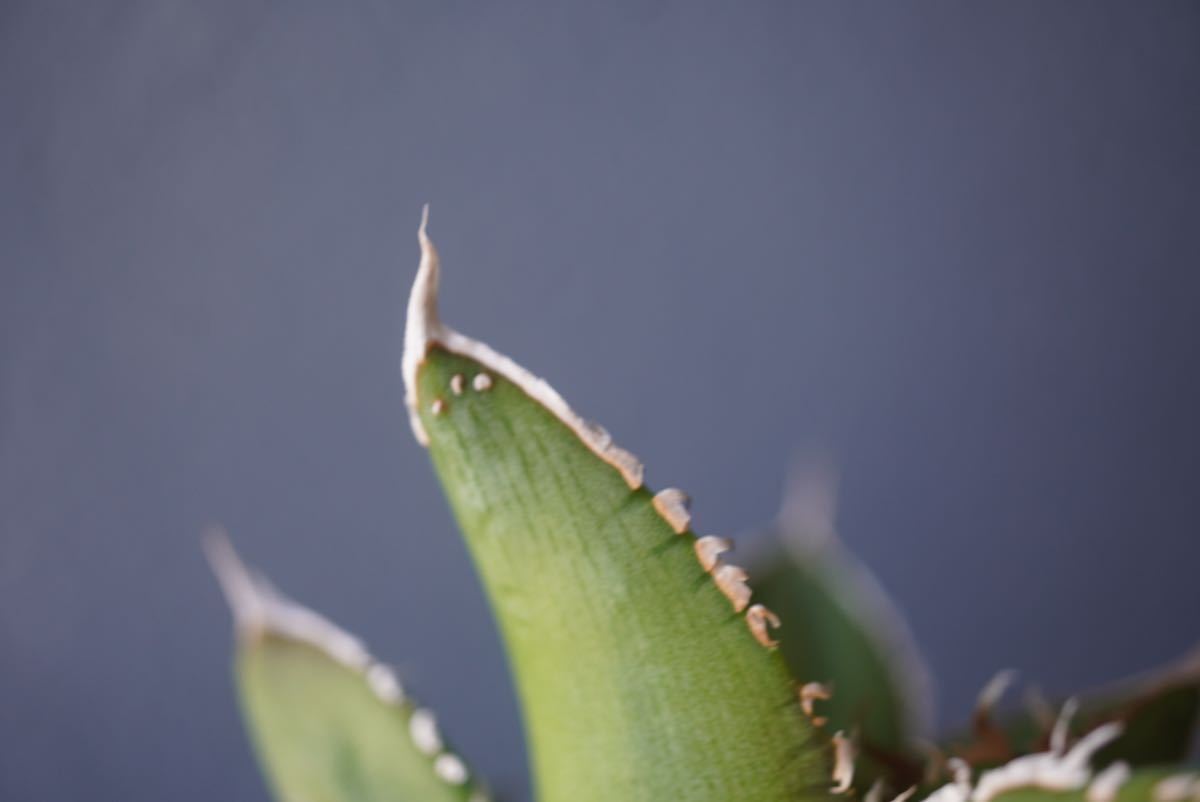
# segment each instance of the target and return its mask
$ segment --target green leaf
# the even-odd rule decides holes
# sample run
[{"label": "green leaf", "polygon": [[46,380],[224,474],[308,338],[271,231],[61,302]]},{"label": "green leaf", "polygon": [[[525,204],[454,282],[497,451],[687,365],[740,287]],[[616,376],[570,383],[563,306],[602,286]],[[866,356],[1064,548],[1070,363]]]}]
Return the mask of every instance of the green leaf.
[{"label": "green leaf", "polygon": [[919,780],[921,765],[908,754],[914,738],[924,736],[931,714],[929,675],[905,621],[874,577],[843,545],[835,532],[836,475],[823,461],[809,460],[794,468],[768,552],[754,561],[757,595],[788,622],[788,636],[780,648],[795,678],[802,683],[817,682],[829,686],[830,699],[815,702],[817,714],[829,718],[828,729],[856,732],[863,754],[858,773],[858,786],[863,787],[885,774],[893,787],[904,787]]},{"label": "green leaf", "polygon": [[289,802],[479,802],[488,798],[459,757],[445,747],[431,713],[414,705],[389,669],[372,658],[358,640],[315,613],[287,599],[243,566],[224,537],[210,537],[206,546],[235,615],[237,626],[236,676],[243,713],[262,766],[277,799]]},{"label": "green leaf", "polygon": [[[551,388],[505,357],[439,323],[436,310],[437,256],[422,227],[423,258],[409,305],[404,364],[411,420],[418,439],[425,442],[488,594],[505,641],[523,709],[539,799],[546,802],[669,800],[767,802],[825,797],[830,779],[781,656],[768,646],[774,631],[763,608],[736,609],[698,560],[681,495],[669,490],[655,498],[642,484],[640,464],[599,429],[577,417]],[[715,568],[732,599],[745,592],[736,567]]]}]

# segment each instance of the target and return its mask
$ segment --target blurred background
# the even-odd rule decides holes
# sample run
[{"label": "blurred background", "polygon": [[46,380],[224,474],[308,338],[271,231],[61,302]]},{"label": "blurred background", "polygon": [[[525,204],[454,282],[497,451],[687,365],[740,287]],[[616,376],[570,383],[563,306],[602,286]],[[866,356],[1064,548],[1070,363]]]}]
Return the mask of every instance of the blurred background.
[{"label": "blurred background", "polygon": [[1200,637],[1200,333],[1200,9],[1194,4],[609,3],[566,9],[552,3],[9,2],[0,19],[0,799],[266,800],[231,695],[229,617],[199,550],[201,528],[221,521],[245,555],[293,595],[361,634],[433,708],[464,752],[499,788],[520,798],[528,788],[515,704],[491,618],[424,454],[407,430],[399,369],[403,306],[417,260],[415,228],[426,200],[443,258],[445,316],[541,373],[647,463],[649,485],[685,487],[704,532],[744,533],[772,519],[791,455],[818,447],[842,469],[840,531],[905,608],[939,682],[939,722],[963,722],[978,689],[999,667],[1014,667],[1053,694],[1097,683],[1179,656]]}]

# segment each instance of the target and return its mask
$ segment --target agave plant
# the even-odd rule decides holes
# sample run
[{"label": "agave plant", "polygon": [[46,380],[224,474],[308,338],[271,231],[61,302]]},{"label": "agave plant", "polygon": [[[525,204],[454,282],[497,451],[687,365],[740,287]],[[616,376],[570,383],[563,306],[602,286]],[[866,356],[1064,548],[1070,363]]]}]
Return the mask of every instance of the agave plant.
[{"label": "agave plant", "polygon": [[[723,536],[694,534],[687,495],[676,489],[649,490],[640,461],[598,426],[577,415],[551,386],[511,359],[445,325],[437,313],[439,257],[426,232],[427,212],[419,231],[421,259],[409,302],[402,362],[408,414],[416,441],[426,447],[484,584],[511,661],[530,749],[537,797],[542,802],[866,800],[928,799],[937,802],[1111,802],[1200,800],[1200,778],[1183,767],[1200,710],[1200,650],[1163,671],[1054,704],[1032,695],[1024,711],[1004,718],[992,711],[1012,676],[1003,672],[983,690],[969,728],[939,743],[926,737],[926,675],[903,622],[870,574],[843,549],[834,531],[832,483],[827,470],[800,471],[779,518],[773,548],[748,556],[756,581],[727,557],[733,545]],[[356,637],[287,598],[242,564],[223,535],[207,540],[211,560],[235,615],[236,672],[245,719],[275,796],[289,802],[469,801],[492,799],[486,784],[447,743],[432,712],[414,701],[391,668],[375,660]]]}]

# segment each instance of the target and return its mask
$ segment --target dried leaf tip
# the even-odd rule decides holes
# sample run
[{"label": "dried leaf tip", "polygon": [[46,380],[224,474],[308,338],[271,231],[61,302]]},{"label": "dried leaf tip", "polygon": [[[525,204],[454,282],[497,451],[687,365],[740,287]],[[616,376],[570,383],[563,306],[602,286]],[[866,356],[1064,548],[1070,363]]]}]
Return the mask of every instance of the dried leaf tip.
[{"label": "dried leaf tip", "polygon": [[515,385],[535,402],[541,404],[565,425],[598,457],[617,470],[630,488],[636,490],[642,486],[644,468],[637,457],[616,445],[603,429],[579,416],[547,382],[533,374],[510,358],[442,323],[438,311],[438,293],[440,278],[440,262],[437,250],[427,233],[428,209],[426,205],[418,233],[421,250],[421,259],[408,301],[402,364],[402,372],[406,388],[405,399],[411,426],[418,443],[429,446],[429,436],[419,414],[418,374],[431,345],[435,343],[450,352],[478,362],[485,370],[473,378],[472,387],[479,392],[487,392],[493,385],[493,375],[503,378]]},{"label": "dried leaf tip", "polygon": [[252,642],[269,633],[305,643],[325,653],[332,659],[354,670],[365,671],[371,663],[371,658],[362,641],[319,614],[293,601],[274,588],[266,579],[254,573],[242,562],[224,531],[214,527],[206,533],[204,540],[205,551],[233,613],[237,635],[242,641]]},{"label": "dried leaf tip", "polygon": [[249,638],[257,637],[265,627],[267,603],[262,594],[263,588],[240,558],[223,528],[214,526],[205,531],[202,542],[207,559],[233,615],[235,626],[239,636]]},{"label": "dried leaf tip", "polygon": [[429,204],[423,207],[421,222],[418,231],[418,238],[421,250],[421,257],[416,277],[410,293],[407,310],[402,366],[402,372],[406,388],[406,404],[412,429],[415,437],[421,445],[428,446],[428,436],[418,414],[417,375],[419,368],[425,357],[430,343],[437,339],[441,330],[437,307],[440,264],[437,250],[427,233],[429,214]]}]

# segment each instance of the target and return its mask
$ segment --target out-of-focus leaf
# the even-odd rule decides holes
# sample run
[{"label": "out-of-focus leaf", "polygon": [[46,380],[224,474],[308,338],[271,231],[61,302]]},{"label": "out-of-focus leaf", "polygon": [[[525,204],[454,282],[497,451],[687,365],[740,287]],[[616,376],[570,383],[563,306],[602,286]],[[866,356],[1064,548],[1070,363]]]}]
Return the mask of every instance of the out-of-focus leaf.
[{"label": "out-of-focus leaf", "polygon": [[236,675],[244,715],[261,764],[277,799],[283,802],[480,802],[487,798],[458,756],[446,749],[431,713],[407,699],[394,673],[371,658],[359,640],[312,611],[289,600],[243,566],[224,537],[214,536],[208,542],[210,556],[235,614],[237,638]]},{"label": "out-of-focus leaf", "polygon": [[[576,416],[550,387],[508,359],[443,325],[436,316],[437,255],[422,232],[423,257],[409,308],[404,364],[415,433],[425,442],[489,596],[505,640],[523,708],[539,799],[543,802],[658,802],[675,799],[691,802],[790,802],[827,796],[829,777],[781,657],[769,647],[771,614],[758,606],[733,605],[698,561],[682,498],[673,492],[655,497],[642,485],[641,465],[597,427]],[[736,572],[724,573],[733,594],[741,587]]]},{"label": "out-of-focus leaf", "polygon": [[[1188,758],[1200,724],[1200,648],[1196,648],[1183,658],[1163,668],[1079,695],[1079,710],[1073,720],[1073,732],[1084,733],[1108,722],[1119,721],[1123,726],[1123,735],[1097,754],[1094,762],[1100,768],[1120,759],[1136,767],[1176,763]],[[1046,748],[1058,706],[1038,701],[1038,694],[1027,694],[1026,709],[1004,714],[994,714],[989,710],[977,710],[972,734],[950,738],[946,748],[947,753],[961,755],[976,766],[988,766],[1004,762],[1019,754],[1039,751]]]},{"label": "out-of-focus leaf", "polygon": [[924,736],[931,713],[931,696],[927,671],[906,622],[870,572],[845,549],[835,531],[836,475],[823,463],[810,461],[794,468],[770,550],[751,563],[757,596],[787,619],[789,631],[780,648],[794,677],[803,684],[812,681],[829,684],[832,698],[816,704],[816,713],[829,719],[828,729],[857,733],[862,753],[858,784],[867,783],[884,773],[895,787],[914,780],[919,767],[911,757],[911,746],[915,738]]}]

